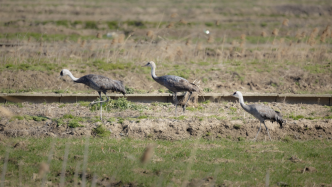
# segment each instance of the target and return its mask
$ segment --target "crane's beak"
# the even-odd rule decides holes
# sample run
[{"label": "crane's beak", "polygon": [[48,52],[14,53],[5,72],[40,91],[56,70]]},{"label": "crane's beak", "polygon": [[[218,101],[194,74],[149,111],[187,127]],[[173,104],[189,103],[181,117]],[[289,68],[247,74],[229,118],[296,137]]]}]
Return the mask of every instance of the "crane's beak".
[{"label": "crane's beak", "polygon": [[148,62],[147,64],[142,66],[143,67],[148,66]]}]

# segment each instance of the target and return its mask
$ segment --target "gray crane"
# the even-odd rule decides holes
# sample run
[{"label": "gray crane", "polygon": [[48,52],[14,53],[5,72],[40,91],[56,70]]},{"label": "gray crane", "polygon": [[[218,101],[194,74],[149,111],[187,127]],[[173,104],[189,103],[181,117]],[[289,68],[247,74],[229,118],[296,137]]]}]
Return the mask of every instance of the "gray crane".
[{"label": "gray crane", "polygon": [[269,107],[264,105],[260,105],[254,104],[250,105],[246,105],[244,102],[242,93],[238,91],[235,91],[232,96],[238,98],[241,106],[244,110],[252,115],[260,121],[260,127],[254,140],[255,141],[258,135],[261,130],[261,123],[263,123],[266,128],[267,131],[270,139],[271,141],[271,138],[267,127],[265,124],[265,120],[268,120],[272,122],[272,123],[276,121],[280,126],[281,129],[283,125],[283,123],[286,123],[286,121],[282,119],[282,116],[280,112],[276,111],[275,111]]},{"label": "gray crane", "polygon": [[[60,72],[60,76],[64,76],[67,75],[76,83],[80,83],[84,84],[97,91],[100,97],[100,101],[94,101],[90,103],[90,105],[98,103],[100,103],[100,120],[102,120],[102,103],[110,101],[109,100],[109,98],[106,93],[108,89],[109,90],[120,92],[124,95],[126,94],[125,88],[122,82],[122,81],[113,80],[107,77],[99,75],[89,74],[84,76],[80,78],[75,78],[69,70],[65,69],[64,69]],[[103,92],[107,98],[107,100],[103,101],[101,96],[101,92]]]},{"label": "gray crane", "polygon": [[185,112],[187,102],[188,102],[193,92],[199,91],[199,87],[192,83],[191,83],[187,80],[181,77],[172,75],[168,75],[157,77],[155,74],[156,65],[155,64],[152,60],[145,65],[143,66],[147,66],[151,67],[151,75],[154,80],[158,83],[164,86],[172,92],[173,92],[173,100],[176,107],[175,110],[175,116],[177,113],[177,107],[178,101],[177,96],[177,92],[188,92],[190,93],[188,98],[184,105],[183,106],[183,112]]}]

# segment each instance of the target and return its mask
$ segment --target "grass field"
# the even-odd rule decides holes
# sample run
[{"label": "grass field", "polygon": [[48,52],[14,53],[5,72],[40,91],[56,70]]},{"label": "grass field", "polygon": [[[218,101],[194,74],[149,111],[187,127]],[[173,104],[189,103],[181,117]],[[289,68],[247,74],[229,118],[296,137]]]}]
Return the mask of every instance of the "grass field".
[{"label": "grass field", "polygon": [[[86,184],[97,183],[101,185],[111,184],[116,185],[159,186],[185,186],[191,182],[191,186],[213,185],[222,186],[264,186],[266,182],[273,186],[281,185],[288,186],[312,186],[332,183],[331,163],[332,159],[331,141],[322,140],[302,141],[295,141],[288,137],[280,141],[268,142],[232,141],[225,139],[212,140],[204,139],[191,139],[183,141],[137,140],[126,138],[119,139],[97,138],[82,138],[60,139],[45,138],[41,139],[31,138],[13,138],[5,139],[0,149],[1,157],[1,170],[6,186],[16,186],[20,184],[24,186],[40,185],[43,181],[55,185],[64,179],[65,186],[72,186],[83,183],[82,173],[86,172]],[[143,154],[146,148],[150,149],[147,154]]]},{"label": "grass field", "polygon": [[[59,72],[66,67],[77,77],[92,73],[106,76],[124,82],[127,93],[167,93],[167,89],[156,83],[151,77],[149,68],[141,66],[152,60],[157,64],[156,75],[177,75],[196,83],[204,92],[231,93],[235,91],[261,93],[332,94],[332,25],[330,0],[277,0],[238,1],[228,0],[221,1],[207,0],[160,1],[144,0],[96,0],[92,1],[2,0],[0,6],[0,93],[93,93],[98,94],[84,85],[74,84],[69,78],[59,79]],[[243,111],[238,104],[223,102],[204,102],[188,107],[186,113],[177,117],[173,116],[174,108],[167,103],[137,104],[121,100],[104,103],[104,121],[100,121],[98,107],[88,107],[88,103],[64,104],[54,103],[50,104],[8,103],[0,105],[2,111],[11,111],[12,117],[0,112],[0,160],[1,186],[202,186],[332,186],[331,106],[278,103],[263,103],[281,111],[288,122],[284,130],[270,124],[273,142],[264,141],[267,132],[262,131],[256,143],[250,141],[257,131],[257,121]]]},{"label": "grass field", "polygon": [[70,69],[76,77],[91,73],[100,74],[115,79],[124,81],[125,85],[136,93],[157,93],[163,88],[152,80],[149,68],[141,68],[148,61],[154,60],[157,65],[157,75],[171,74],[181,76],[191,81],[199,82],[202,89],[211,92],[231,92],[238,90],[249,92],[307,93],[331,93],[332,56],[331,52],[332,35],[330,14],[327,1],[242,1],[203,1],[177,2],[157,1],[122,1],[110,2],[102,0],[90,2],[76,0],[68,4],[44,1],[15,1],[3,1],[1,9],[4,15],[0,18],[0,43],[4,44],[0,51],[0,75],[7,78],[0,81],[0,92],[6,93],[23,92],[51,92],[58,93],[62,91],[74,93],[92,91],[81,85],[74,85],[69,81],[62,81],[57,77],[62,68]]}]

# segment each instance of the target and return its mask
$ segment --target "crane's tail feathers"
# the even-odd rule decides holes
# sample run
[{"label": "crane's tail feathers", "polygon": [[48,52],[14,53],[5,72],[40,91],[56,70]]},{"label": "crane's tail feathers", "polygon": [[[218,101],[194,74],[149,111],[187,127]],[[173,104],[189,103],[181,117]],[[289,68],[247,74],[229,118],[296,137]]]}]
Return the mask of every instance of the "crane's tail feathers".
[{"label": "crane's tail feathers", "polygon": [[198,94],[199,95],[203,95],[204,93],[203,89],[201,89],[199,85],[200,81],[197,82],[197,84],[195,79],[193,83],[191,83],[194,87],[196,91]]}]

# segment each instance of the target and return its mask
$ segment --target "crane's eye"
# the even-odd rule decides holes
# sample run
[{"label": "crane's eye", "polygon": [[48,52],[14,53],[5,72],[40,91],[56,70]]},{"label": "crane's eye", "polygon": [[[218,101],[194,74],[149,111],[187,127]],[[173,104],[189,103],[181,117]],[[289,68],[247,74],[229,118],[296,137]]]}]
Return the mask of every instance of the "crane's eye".
[{"label": "crane's eye", "polygon": [[233,95],[236,95],[236,93],[235,91]]}]

